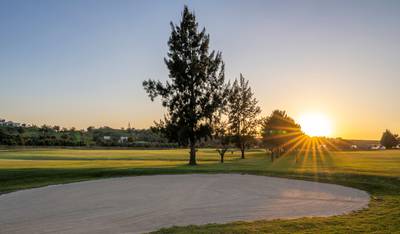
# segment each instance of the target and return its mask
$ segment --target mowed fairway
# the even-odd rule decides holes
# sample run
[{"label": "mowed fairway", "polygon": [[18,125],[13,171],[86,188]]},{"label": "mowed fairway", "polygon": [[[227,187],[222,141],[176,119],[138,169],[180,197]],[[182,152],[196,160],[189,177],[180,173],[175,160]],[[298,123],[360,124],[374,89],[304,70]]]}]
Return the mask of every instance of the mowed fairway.
[{"label": "mowed fairway", "polygon": [[[161,232],[180,233],[194,232],[203,233],[239,233],[244,232],[263,233],[328,233],[332,232],[347,233],[400,233],[400,151],[365,151],[343,152],[325,152],[315,151],[294,153],[271,162],[264,150],[252,150],[247,153],[247,158],[243,160],[239,159],[239,152],[226,154],[226,163],[220,164],[217,152],[211,149],[199,149],[198,154],[199,167],[187,166],[188,150],[184,149],[174,150],[85,150],[63,149],[37,149],[15,150],[0,150],[0,192],[10,192],[16,190],[54,184],[93,179],[120,176],[158,174],[242,172],[252,174],[284,177],[326,182],[349,186],[365,190],[373,196],[368,209],[350,214],[327,218],[305,218],[293,220],[260,221],[254,222],[243,222],[227,224],[213,224],[202,226],[176,227],[162,230]],[[295,154],[298,154],[298,162],[295,161]]]},{"label": "mowed fairway", "polygon": [[[58,149],[52,150],[44,149],[40,150],[15,150],[8,151],[6,150],[0,151],[0,168],[88,168],[132,168],[155,167],[155,168],[185,165],[187,161],[188,150],[78,150]],[[217,151],[208,149],[199,151],[199,162],[203,164],[214,163],[218,160]],[[230,155],[227,160],[239,159],[238,153]],[[252,155],[255,153],[249,153]]]},{"label": "mowed fairway", "polygon": [[[189,151],[185,149],[157,150],[87,150],[65,149],[20,149],[18,150],[0,150],[0,169],[92,169],[96,168],[105,169],[164,168],[187,169],[204,169],[227,170],[237,169],[242,170],[279,171],[285,172],[287,171],[299,173],[354,173],[358,174],[397,175],[400,173],[400,151],[396,150],[390,151],[360,151],[338,152],[299,152],[280,158],[272,163],[263,149],[254,149],[246,152],[246,160],[240,160],[240,152],[236,151],[227,151],[225,158],[225,164],[219,164],[220,157],[214,149],[199,149],[197,155],[199,167],[186,167]],[[294,154],[298,154],[298,162],[295,161]]]}]

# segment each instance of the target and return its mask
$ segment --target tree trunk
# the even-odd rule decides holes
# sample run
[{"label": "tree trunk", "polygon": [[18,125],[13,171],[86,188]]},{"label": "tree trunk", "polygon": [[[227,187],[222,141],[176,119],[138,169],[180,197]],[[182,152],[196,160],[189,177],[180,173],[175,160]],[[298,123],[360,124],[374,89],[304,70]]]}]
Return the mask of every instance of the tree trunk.
[{"label": "tree trunk", "polygon": [[276,158],[279,158],[281,155],[281,148],[278,148],[276,156]]},{"label": "tree trunk", "polygon": [[196,160],[196,151],[195,144],[194,142],[190,142],[190,156],[189,165],[197,165]]},{"label": "tree trunk", "polygon": [[220,162],[223,163],[224,163],[224,156],[225,152],[221,152],[223,153],[220,153],[221,158]]},{"label": "tree trunk", "polygon": [[245,147],[243,143],[241,146],[241,159],[245,159]]}]

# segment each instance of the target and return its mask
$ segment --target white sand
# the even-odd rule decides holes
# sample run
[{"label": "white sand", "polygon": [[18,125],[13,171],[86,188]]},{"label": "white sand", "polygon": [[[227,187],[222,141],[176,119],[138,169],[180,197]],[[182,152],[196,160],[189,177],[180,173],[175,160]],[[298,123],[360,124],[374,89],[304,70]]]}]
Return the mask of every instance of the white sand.
[{"label": "white sand", "polygon": [[251,175],[227,174],[193,174],[189,175],[162,175],[116,178],[50,186],[34,189],[18,191],[0,196],[0,233],[141,233],[175,225],[181,225],[215,223],[224,223],[242,220],[248,221],[252,220],[301,217],[308,216],[324,216],[337,215],[364,208],[368,206],[369,196],[366,192],[351,188],[336,185]]}]

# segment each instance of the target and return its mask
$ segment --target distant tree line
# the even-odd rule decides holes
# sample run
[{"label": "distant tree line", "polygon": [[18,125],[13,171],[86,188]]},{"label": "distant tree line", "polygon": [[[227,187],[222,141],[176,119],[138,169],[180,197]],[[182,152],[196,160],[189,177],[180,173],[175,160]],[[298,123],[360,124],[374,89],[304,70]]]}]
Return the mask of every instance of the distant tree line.
[{"label": "distant tree line", "polygon": [[176,147],[177,144],[168,142],[168,140],[159,133],[156,132],[151,129],[135,129],[131,128],[125,129],[115,129],[108,127],[103,127],[97,128],[93,127],[89,127],[85,130],[77,130],[73,127],[69,129],[56,126],[52,126],[44,125],[40,127],[34,126],[20,125],[22,126],[0,126],[0,145],[41,146],[113,146],[136,147]]}]

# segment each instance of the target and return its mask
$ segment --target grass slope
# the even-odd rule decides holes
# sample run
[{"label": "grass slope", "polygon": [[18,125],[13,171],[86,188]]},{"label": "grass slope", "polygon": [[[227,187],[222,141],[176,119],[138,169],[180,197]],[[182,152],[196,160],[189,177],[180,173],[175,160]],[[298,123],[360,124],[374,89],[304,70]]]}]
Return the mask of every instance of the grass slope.
[{"label": "grass slope", "polygon": [[400,233],[400,151],[365,151],[343,152],[318,152],[300,153],[300,159],[296,164],[294,155],[289,155],[281,158],[272,163],[262,150],[255,150],[248,152],[248,158],[240,161],[238,153],[228,153],[226,157],[226,163],[220,165],[218,156],[215,150],[205,149],[199,150],[198,155],[200,165],[195,167],[186,166],[188,150],[75,150],[55,149],[28,150],[0,150],[0,193],[9,192],[22,189],[61,183],[118,176],[155,174],[198,173],[244,173],[292,178],[339,184],[366,190],[374,197],[368,209],[346,215],[324,218],[304,218],[292,220],[282,220],[247,222],[238,222],[227,224],[212,224],[200,226],[174,227],[158,231],[158,233],[329,233]]}]

